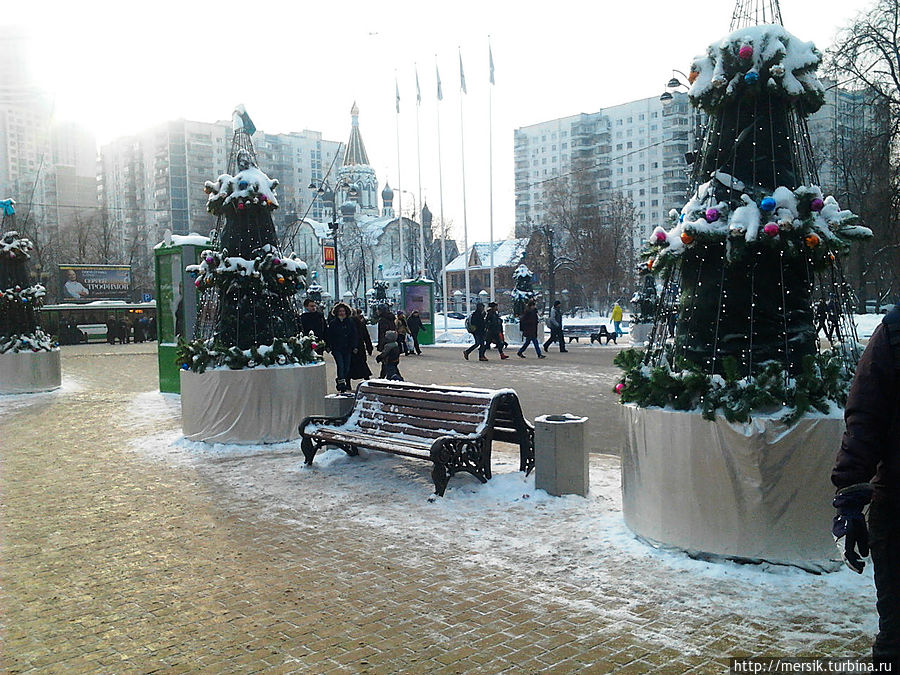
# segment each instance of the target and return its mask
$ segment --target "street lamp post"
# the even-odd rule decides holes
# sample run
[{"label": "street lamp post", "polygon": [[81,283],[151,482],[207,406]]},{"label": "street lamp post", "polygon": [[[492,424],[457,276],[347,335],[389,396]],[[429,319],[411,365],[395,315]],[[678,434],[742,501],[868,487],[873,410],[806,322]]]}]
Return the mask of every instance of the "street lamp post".
[{"label": "street lamp post", "polygon": [[[419,269],[422,270],[424,277],[424,236],[423,225],[421,215],[416,212],[416,198],[414,194],[404,189],[399,189],[400,192],[410,196],[412,200],[413,206],[412,213],[414,222],[418,216],[419,230],[419,245],[420,265]],[[415,257],[414,254],[411,258],[411,273],[415,277]],[[403,227],[403,215],[401,211],[400,218],[400,226]],[[401,262],[403,259],[401,252]]]},{"label": "street lamp post", "polygon": [[342,181],[333,191],[325,178],[318,182],[318,186],[314,181],[308,186],[326,205],[331,204],[331,221],[328,225],[332,235],[334,254],[334,291],[333,296],[336,302],[340,299],[339,282],[338,249],[338,237],[340,224],[337,215],[336,197],[339,190],[346,190],[351,198],[359,194],[354,186]]}]

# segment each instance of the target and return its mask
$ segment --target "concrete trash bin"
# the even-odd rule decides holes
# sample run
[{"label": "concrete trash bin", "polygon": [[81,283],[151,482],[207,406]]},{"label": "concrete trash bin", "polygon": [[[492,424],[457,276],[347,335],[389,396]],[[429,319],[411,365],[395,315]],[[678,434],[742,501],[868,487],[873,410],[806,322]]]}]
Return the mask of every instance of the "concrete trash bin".
[{"label": "concrete trash bin", "polygon": [[555,496],[567,494],[575,494],[586,497],[589,491],[589,459],[584,440],[584,428],[588,418],[567,414],[557,415],[546,415],[535,418],[535,487]]}]

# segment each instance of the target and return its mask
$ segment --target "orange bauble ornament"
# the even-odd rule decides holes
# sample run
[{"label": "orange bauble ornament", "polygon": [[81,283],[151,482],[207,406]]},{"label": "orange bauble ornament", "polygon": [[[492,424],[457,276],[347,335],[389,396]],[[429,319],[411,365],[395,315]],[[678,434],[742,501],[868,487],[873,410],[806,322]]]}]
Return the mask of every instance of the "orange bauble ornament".
[{"label": "orange bauble ornament", "polygon": [[817,234],[811,233],[804,238],[806,245],[810,248],[815,248],[820,243],[820,239]]},{"label": "orange bauble ornament", "polygon": [[699,71],[693,70],[691,70],[688,75],[688,80],[690,84],[693,84],[699,75]]},{"label": "orange bauble ornament", "polygon": [[652,258],[648,260],[647,265],[647,269],[652,271],[652,270],[654,266],[654,258],[653,260]]},{"label": "orange bauble ornament", "polygon": [[686,245],[690,245],[694,241],[694,237],[687,232],[682,232],[680,236],[682,242]]}]

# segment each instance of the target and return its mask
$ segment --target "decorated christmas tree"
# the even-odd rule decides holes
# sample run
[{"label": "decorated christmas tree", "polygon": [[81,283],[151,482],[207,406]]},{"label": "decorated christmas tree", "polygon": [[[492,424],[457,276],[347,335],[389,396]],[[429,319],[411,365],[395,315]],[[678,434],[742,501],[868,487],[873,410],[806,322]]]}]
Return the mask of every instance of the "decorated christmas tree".
[{"label": "decorated christmas tree", "polygon": [[41,330],[38,320],[38,311],[42,305],[46,293],[43,285],[31,283],[26,265],[34,245],[26,238],[22,238],[14,229],[6,230],[15,227],[15,205],[12,199],[0,200],[0,211],[3,215],[0,230],[3,234],[0,240],[0,353],[27,351],[35,352],[55,350],[56,346],[49,336]]},{"label": "decorated christmas tree", "polygon": [[[805,118],[824,103],[824,89],[814,75],[822,56],[811,43],[803,42],[775,23],[742,27],[713,44],[691,66],[689,101],[705,115],[705,130],[693,167],[693,194],[681,211],[671,211],[667,226],[654,229],[643,255],[645,270],[659,277],[662,289],[646,351],[623,352],[616,361],[626,372],[617,389],[625,400],[644,406],[668,406],[684,410],[701,408],[710,419],[720,410],[729,420],[746,420],[752,412],[787,408],[786,420],[796,419],[811,407],[826,412],[833,402],[842,405],[858,354],[854,325],[848,316],[840,259],[852,240],[872,236],[853,213],[841,209],[834,197],[824,195],[819,188]],[[833,295],[840,300],[844,317],[834,349],[821,352],[813,323],[812,300]]]},{"label": "decorated christmas tree", "polygon": [[299,292],[305,288],[307,265],[293,254],[285,255],[280,252],[271,213],[278,205],[275,189],[278,183],[258,168],[250,136],[253,131],[245,114],[236,114],[234,136],[228,172],[205,184],[208,199],[207,210],[218,217],[210,249],[203,252],[199,264],[187,267],[195,275],[197,288],[203,291],[201,310],[194,341],[180,345],[179,359],[182,369],[203,372],[207,367],[224,366],[233,369],[315,362],[313,337],[301,335]]},{"label": "decorated christmas tree", "polygon": [[535,297],[535,293],[533,289],[533,274],[525,264],[520,264],[513,272],[513,276],[515,287],[511,292],[513,299],[513,312],[515,316],[520,316],[524,311],[526,305],[529,300]]}]

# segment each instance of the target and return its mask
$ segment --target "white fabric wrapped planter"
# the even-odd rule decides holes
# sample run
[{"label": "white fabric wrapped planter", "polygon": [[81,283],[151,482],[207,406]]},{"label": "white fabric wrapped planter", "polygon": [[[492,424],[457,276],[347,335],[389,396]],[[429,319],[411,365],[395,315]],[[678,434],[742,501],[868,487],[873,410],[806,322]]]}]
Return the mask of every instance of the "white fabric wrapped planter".
[{"label": "white fabric wrapped planter", "polygon": [[[507,342],[511,345],[519,345],[523,344],[524,340],[519,323],[503,323],[504,336]],[[542,343],[547,338],[544,334],[545,328],[545,323],[541,320],[538,324],[537,337]]]},{"label": "white fabric wrapped planter", "polygon": [[327,391],[324,361],[312,365],[267,367],[240,370],[220,369],[209,370],[201,374],[181,370],[182,430],[188,440],[213,443],[254,444],[282,442],[299,438],[298,427],[304,417],[324,414],[324,397]]},{"label": "white fabric wrapped planter", "polygon": [[50,351],[30,352],[32,351],[8,352],[0,355],[0,394],[9,394],[32,393],[47,391],[59,388],[61,383],[60,351],[56,349]]},{"label": "white fabric wrapped planter", "polygon": [[653,327],[653,324],[643,323],[631,323],[630,328],[630,333],[633,345],[636,346],[640,346],[644,345]]},{"label": "white fabric wrapped planter", "polygon": [[747,424],[732,424],[721,418],[711,422],[694,413],[624,405],[626,441],[622,459],[623,510],[626,523],[634,533],[653,544],[678,548],[698,557],[718,557],[794,565],[812,571],[829,571],[839,568],[829,527],[833,516],[831,470],[843,429],[842,415],[803,417],[790,429],[773,418],[757,417]]}]

